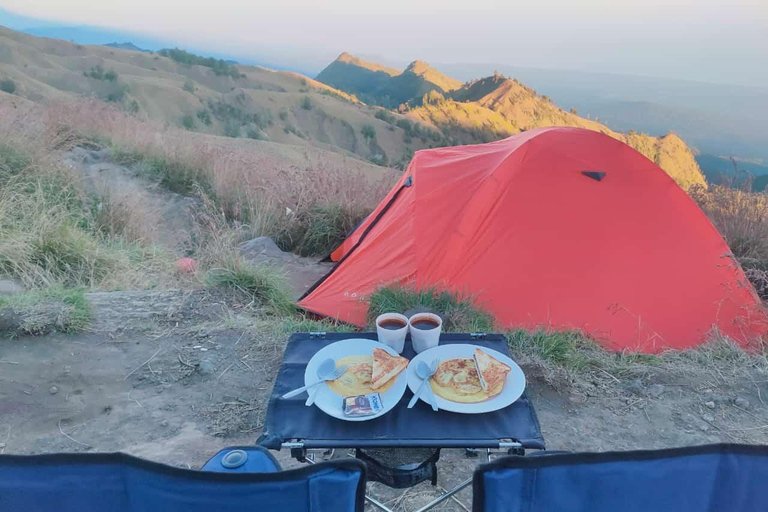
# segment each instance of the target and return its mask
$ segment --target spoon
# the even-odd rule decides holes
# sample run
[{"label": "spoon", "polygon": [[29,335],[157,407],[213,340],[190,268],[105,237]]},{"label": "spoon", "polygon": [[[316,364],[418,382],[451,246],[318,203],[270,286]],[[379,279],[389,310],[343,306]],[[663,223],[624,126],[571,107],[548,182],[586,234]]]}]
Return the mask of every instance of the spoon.
[{"label": "spoon", "polygon": [[[416,368],[416,375],[423,380],[420,386],[414,396],[408,404],[407,408],[412,408],[417,401],[422,391],[429,380],[434,373],[426,362],[422,361],[419,361]],[[433,409],[436,407],[433,405]]]},{"label": "spoon", "polygon": [[335,361],[329,358],[322,361],[318,368],[317,374],[319,380],[315,382],[294,390],[290,391],[280,398],[285,399],[290,398],[299,394],[327,380],[332,380],[339,377],[342,374],[336,375],[338,372]]}]

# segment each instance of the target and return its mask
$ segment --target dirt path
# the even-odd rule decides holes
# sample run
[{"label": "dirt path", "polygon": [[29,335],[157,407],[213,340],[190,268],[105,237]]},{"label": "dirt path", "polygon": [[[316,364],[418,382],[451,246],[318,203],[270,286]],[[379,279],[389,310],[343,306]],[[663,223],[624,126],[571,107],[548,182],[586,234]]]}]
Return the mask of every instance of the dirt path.
[{"label": "dirt path", "polygon": [[194,231],[193,210],[198,203],[197,199],[181,195],[164,189],[156,182],[146,179],[130,168],[115,163],[110,148],[94,150],[76,146],[64,156],[64,163],[69,166],[82,172],[85,187],[88,192],[99,197],[109,197],[111,201],[116,202],[143,214],[146,218],[145,225],[152,240],[172,253],[180,256],[185,255],[189,248],[190,236]]},{"label": "dirt path", "polygon": [[[116,292],[90,295],[96,318],[93,333],[77,336],[53,335],[0,340],[0,452],[25,454],[54,452],[121,451],[179,466],[198,468],[222,446],[253,443],[260,431],[266,405],[286,337],[274,322],[259,318],[222,297],[203,292]],[[767,379],[746,378],[728,382],[715,374],[695,382],[675,375],[618,383],[606,390],[604,382],[560,393],[538,379],[535,369],[525,369],[531,380],[528,389],[539,416],[549,450],[622,450],[723,442],[768,442],[768,409],[762,402],[768,395]],[[466,458],[462,451],[448,450],[441,456],[439,485],[449,488],[468,476],[479,460]],[[428,501],[436,491],[424,483],[404,493],[375,484],[371,488],[382,499],[409,511]],[[463,491],[457,498],[468,507],[471,502],[471,492]],[[456,502],[448,502],[442,510],[463,510]],[[286,466],[296,465],[282,452],[279,457]]]}]

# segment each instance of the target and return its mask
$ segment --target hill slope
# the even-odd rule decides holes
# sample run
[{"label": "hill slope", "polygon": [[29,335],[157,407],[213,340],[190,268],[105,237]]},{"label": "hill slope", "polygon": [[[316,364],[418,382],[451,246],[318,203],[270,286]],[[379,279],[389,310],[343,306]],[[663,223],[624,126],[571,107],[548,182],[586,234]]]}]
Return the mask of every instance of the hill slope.
[{"label": "hill slope", "polygon": [[394,124],[403,117],[392,113],[393,123],[388,123],[375,117],[376,109],[361,103],[354,97],[297,73],[273,71],[262,67],[236,65],[222,61],[201,58],[179,50],[164,52],[167,56],[98,45],[80,45],[61,40],[41,38],[0,27],[0,80],[11,80],[14,94],[41,103],[65,100],[74,96],[93,97],[116,104],[140,118],[161,121],[201,133],[265,140],[286,144],[324,148],[381,164],[407,161],[413,151],[427,146],[419,140],[407,149],[403,143],[405,131]]}]

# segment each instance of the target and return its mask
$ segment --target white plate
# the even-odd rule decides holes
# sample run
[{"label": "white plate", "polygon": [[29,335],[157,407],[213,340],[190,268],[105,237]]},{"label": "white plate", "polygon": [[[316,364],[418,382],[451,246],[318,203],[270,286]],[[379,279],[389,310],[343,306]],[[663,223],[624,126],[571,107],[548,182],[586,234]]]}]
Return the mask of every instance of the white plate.
[{"label": "white plate", "polygon": [[[330,416],[347,421],[365,421],[377,418],[385,414],[397,404],[404,394],[406,387],[406,381],[405,370],[396,377],[395,384],[385,392],[381,394],[383,409],[376,415],[357,417],[348,417],[343,414],[343,398],[330,389],[325,383],[319,385],[315,401],[315,405]],[[322,361],[328,358],[338,361],[346,357],[356,355],[363,355],[372,356],[373,348],[380,348],[395,356],[400,355],[393,349],[377,341],[366,339],[346,339],[331,344],[318,351],[309,361],[305,373],[305,385],[317,381],[317,370]]]},{"label": "white plate", "polygon": [[[526,384],[524,373],[518,365],[507,356],[497,351],[480,346],[468,344],[450,344],[435,347],[422,352],[412,359],[411,363],[406,370],[408,385],[411,391],[415,394],[422,381],[416,374],[416,368],[420,360],[430,365],[435,358],[443,361],[458,358],[473,358],[474,349],[479,348],[499,361],[508,365],[511,369],[507,376],[503,389],[499,394],[485,401],[476,403],[460,403],[447,400],[435,394],[439,409],[458,413],[477,414],[495,411],[511,405],[523,394]],[[429,390],[424,390],[419,399],[429,404],[427,399]]]}]

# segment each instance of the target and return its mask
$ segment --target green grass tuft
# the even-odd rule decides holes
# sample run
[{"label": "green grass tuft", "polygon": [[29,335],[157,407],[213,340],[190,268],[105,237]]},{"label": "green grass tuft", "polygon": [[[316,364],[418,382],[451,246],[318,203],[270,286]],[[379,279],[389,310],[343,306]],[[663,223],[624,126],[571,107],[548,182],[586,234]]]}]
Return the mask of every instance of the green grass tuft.
[{"label": "green grass tuft", "polygon": [[263,265],[259,266],[251,265],[240,257],[235,255],[228,255],[221,259],[219,267],[209,270],[206,275],[206,285],[214,287],[227,287],[238,290],[247,296],[259,306],[264,307],[269,313],[280,316],[293,314],[297,311],[292,299],[290,289],[286,278],[278,269]]},{"label": "green grass tuft", "polygon": [[304,332],[351,332],[359,330],[355,326],[333,319],[326,318],[322,319],[315,319],[304,316],[287,318],[283,320],[282,327],[283,332],[287,333]]},{"label": "green grass tuft", "polygon": [[367,211],[349,206],[345,206],[338,204],[328,204],[324,205],[316,205],[310,208],[304,217],[306,221],[305,229],[295,249],[301,256],[326,256],[345,240],[349,232],[357,226],[367,215]]},{"label": "green grass tuft", "polygon": [[21,329],[24,333],[35,334],[43,334],[52,330],[57,330],[68,333],[77,333],[86,330],[91,320],[91,308],[82,288],[70,289],[57,287],[25,292],[21,294],[4,297],[0,297],[0,308],[9,308],[23,318]]},{"label": "green grass tuft", "polygon": [[439,315],[443,320],[443,332],[493,332],[495,324],[495,320],[491,314],[483,310],[478,306],[474,297],[468,294],[462,294],[438,289],[434,287],[424,287],[417,289],[399,284],[377,289],[371,297],[368,315],[371,326],[377,316],[386,312],[397,312],[402,313],[415,308],[425,308]]},{"label": "green grass tuft", "polygon": [[137,152],[125,151],[118,149],[113,149],[113,159],[121,165],[134,167],[134,169],[152,179],[158,180],[162,186],[171,191],[185,195],[193,195],[199,186],[207,195],[213,195],[213,183],[211,178],[205,170],[199,167],[188,166],[179,161],[160,156],[145,155]]}]

